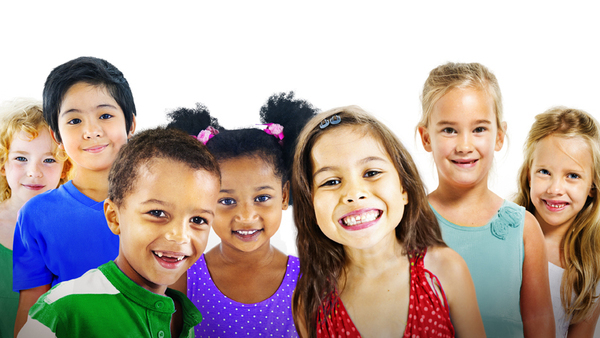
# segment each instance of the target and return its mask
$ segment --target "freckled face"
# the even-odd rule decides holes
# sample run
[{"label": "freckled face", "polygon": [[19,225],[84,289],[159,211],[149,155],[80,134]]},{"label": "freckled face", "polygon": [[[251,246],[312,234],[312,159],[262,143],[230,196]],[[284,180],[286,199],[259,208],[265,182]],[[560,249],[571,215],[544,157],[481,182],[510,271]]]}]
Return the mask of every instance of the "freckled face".
[{"label": "freckled face", "polygon": [[381,143],[361,128],[352,126],[335,127],[321,136],[315,144],[311,152],[313,167],[313,202],[318,225],[325,235],[334,241],[348,247],[360,249],[371,248],[384,240],[395,241],[395,229],[401,221],[405,206],[408,202],[407,193],[403,190],[398,173],[392,161]]},{"label": "freckled face", "polygon": [[63,166],[64,162],[57,160],[54,156],[54,150],[56,150],[56,145],[52,139],[48,130],[44,128],[38,132],[38,137],[31,139],[31,135],[23,131],[17,132],[13,135],[6,162],[2,168],[2,175],[6,176],[8,184],[11,189],[11,198],[15,198],[25,202],[34,196],[57,187],[62,175]]},{"label": "freckled face", "polygon": [[264,245],[270,245],[270,239],[276,232],[280,226],[282,215],[282,210],[286,210],[288,206],[288,184],[282,187],[281,178],[276,176],[271,165],[260,158],[243,156],[219,162],[222,175],[222,183],[218,200],[217,211],[213,228],[215,232],[221,239],[223,245],[233,249],[248,252],[253,251]]},{"label": "freckled face", "polygon": [[439,99],[433,107],[428,127],[419,129],[424,147],[427,151],[432,152],[439,176],[440,183],[446,183],[460,187],[467,187],[482,183],[487,184],[488,171],[492,168],[494,151],[499,151],[502,147],[504,139],[504,133],[499,131],[496,121],[493,99],[485,92],[469,88],[461,89],[457,88],[451,90]]},{"label": "freckled face", "polygon": [[198,259],[205,249],[209,233],[210,227],[213,222],[219,188],[219,178],[204,170],[193,170],[185,164],[167,159],[154,159],[151,165],[139,168],[138,177],[133,190],[124,200],[122,205],[118,207],[108,199],[105,203],[105,212],[109,226],[114,233],[120,236],[119,255],[115,261],[121,270],[131,279],[146,289],[159,294],[163,294],[167,286],[173,284]]},{"label": "freckled face", "polygon": [[530,193],[532,202],[535,207],[535,215],[543,230],[547,230],[551,227],[569,227],[579,212],[583,207],[588,197],[592,195],[593,165],[590,147],[586,141],[580,137],[566,138],[551,135],[539,141],[535,148],[530,173]]},{"label": "freckled face", "polygon": [[59,131],[62,139],[61,146],[78,166],[78,170],[87,170],[98,171],[109,170],[116,157],[119,150],[126,143],[128,138],[133,132],[135,128],[135,118],[129,134],[125,127],[125,116],[119,105],[104,87],[92,85],[83,82],[79,82],[70,87],[65,95],[60,108],[58,122]]}]

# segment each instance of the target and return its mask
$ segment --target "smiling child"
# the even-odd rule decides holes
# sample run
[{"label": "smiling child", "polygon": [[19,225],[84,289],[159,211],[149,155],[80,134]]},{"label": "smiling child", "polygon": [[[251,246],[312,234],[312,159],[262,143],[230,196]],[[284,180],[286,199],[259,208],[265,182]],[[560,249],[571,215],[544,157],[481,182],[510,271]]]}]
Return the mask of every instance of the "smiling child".
[{"label": "smiling child", "polygon": [[193,328],[203,317],[184,294],[166,287],[176,281],[203,254],[214,217],[220,184],[220,172],[216,161],[201,143],[181,131],[158,128],[142,132],[124,147],[111,171],[109,178],[109,198],[105,201],[104,210],[110,231],[119,236],[119,254],[116,259],[89,271],[79,278],[58,284],[39,299],[31,309],[30,317],[18,337],[193,337]]}]

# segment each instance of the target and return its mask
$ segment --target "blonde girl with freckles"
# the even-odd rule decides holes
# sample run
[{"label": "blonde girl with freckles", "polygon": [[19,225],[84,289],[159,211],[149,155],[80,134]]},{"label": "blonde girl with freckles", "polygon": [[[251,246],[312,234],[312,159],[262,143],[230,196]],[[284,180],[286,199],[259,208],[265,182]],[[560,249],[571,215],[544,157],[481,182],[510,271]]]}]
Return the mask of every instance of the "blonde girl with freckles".
[{"label": "blonde girl with freckles", "polygon": [[506,132],[506,123],[502,119],[502,100],[497,78],[484,66],[477,63],[447,63],[432,70],[424,85],[422,96],[422,117],[417,127],[425,150],[432,153],[439,180],[438,187],[428,195],[429,203],[440,224],[444,241],[464,258],[472,275],[483,322],[488,337],[554,337],[553,316],[549,288],[546,251],[542,232],[535,218],[521,207],[500,197],[488,188],[488,176],[493,164],[494,153],[502,148]]},{"label": "blonde girl with freckles", "polygon": [[597,189],[600,179],[600,131],[598,122],[590,115],[583,111],[564,107],[554,107],[537,116],[525,142],[524,151],[525,159],[519,174],[519,189],[515,202],[523,206],[535,216],[542,229],[548,254],[548,265],[552,298],[556,327],[556,337],[593,337],[596,324],[600,315],[600,308],[598,300],[598,286],[600,279],[600,256],[597,251],[600,246],[600,210]]},{"label": "blonde girl with freckles", "polygon": [[297,241],[301,274],[293,298],[294,319],[300,336],[305,337],[470,337],[486,337],[477,304],[473,283],[464,260],[442,241],[439,225],[427,203],[425,189],[411,156],[397,138],[386,126],[357,106],[349,106],[330,110],[314,117],[305,127],[300,135],[294,158],[292,184],[294,220],[298,230]]}]

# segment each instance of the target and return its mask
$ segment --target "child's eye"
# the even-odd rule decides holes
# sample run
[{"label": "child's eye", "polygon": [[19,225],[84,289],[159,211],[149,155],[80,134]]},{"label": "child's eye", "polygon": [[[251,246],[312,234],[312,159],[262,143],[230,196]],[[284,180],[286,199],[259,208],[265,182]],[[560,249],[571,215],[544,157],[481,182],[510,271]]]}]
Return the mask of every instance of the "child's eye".
[{"label": "child's eye", "polygon": [[262,203],[260,202],[266,202],[271,199],[271,196],[267,195],[262,195],[257,197],[253,200],[256,202]]},{"label": "child's eye", "polygon": [[16,159],[14,160],[21,162],[27,162],[27,158],[22,156],[18,156],[14,158]]},{"label": "child's eye", "polygon": [[571,173],[567,175],[567,178],[572,179],[576,179],[580,178],[580,175],[573,173]]},{"label": "child's eye", "polygon": [[341,181],[337,179],[332,179],[328,180],[321,185],[321,187],[330,186],[332,186],[337,185],[341,183]]},{"label": "child's eye", "polygon": [[56,163],[57,161],[53,158],[46,158],[48,159],[44,159],[43,162],[46,163]]},{"label": "child's eye", "polygon": [[484,127],[478,127],[476,128],[475,128],[473,132],[477,133],[481,133],[486,131],[488,129]]},{"label": "child's eye", "polygon": [[106,113],[104,115],[103,113],[100,117],[100,119],[109,119],[113,117],[113,115]]},{"label": "child's eye", "polygon": [[152,210],[147,213],[151,215],[151,216],[159,218],[163,218],[167,216],[166,215],[164,211],[160,210]]},{"label": "child's eye", "polygon": [[366,172],[363,177],[367,177],[366,178],[375,176],[381,173],[380,171],[374,170],[370,170]]},{"label": "child's eye", "polygon": [[548,170],[544,169],[542,169],[538,170],[539,173],[543,175],[550,175],[550,172]]},{"label": "child's eye", "polygon": [[451,134],[456,134],[456,130],[452,128],[448,127],[447,127],[443,129],[442,128],[442,133]]},{"label": "child's eye", "polygon": [[81,119],[75,118],[70,120],[66,123],[68,124],[72,124],[73,125],[78,124],[82,122]]},{"label": "child's eye", "polygon": [[190,220],[191,223],[200,224],[206,224],[208,223],[207,220],[201,217],[197,216],[193,217]]},{"label": "child's eye", "polygon": [[236,203],[236,201],[234,199],[230,198],[223,198],[219,200],[218,203],[226,206],[235,205]]}]

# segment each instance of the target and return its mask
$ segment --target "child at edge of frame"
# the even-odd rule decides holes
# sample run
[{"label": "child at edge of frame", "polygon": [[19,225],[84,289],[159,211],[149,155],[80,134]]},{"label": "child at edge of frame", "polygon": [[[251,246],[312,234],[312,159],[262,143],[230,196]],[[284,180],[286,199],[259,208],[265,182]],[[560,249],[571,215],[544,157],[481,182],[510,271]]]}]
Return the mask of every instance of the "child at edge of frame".
[{"label": "child at edge of frame", "polygon": [[120,149],[134,133],[136,111],[130,87],[122,72],[105,60],[93,57],[78,57],[54,68],[46,79],[43,92],[43,115],[51,130],[52,137],[67,154],[74,164],[72,179],[49,193],[34,197],[23,206],[18,216],[13,244],[13,291],[19,292],[19,302],[15,324],[15,337],[26,320],[29,309],[41,295],[60,282],[79,277],[87,271],[116,258],[119,247],[119,239],[108,229],[103,210],[104,201],[107,196],[109,171]]},{"label": "child at edge of frame", "polygon": [[194,337],[193,327],[202,321],[202,315],[184,294],[166,287],[179,279],[204,251],[214,218],[220,184],[220,171],[216,161],[203,144],[181,131],[159,127],[145,131],[134,137],[121,151],[110,172],[108,198],[104,203],[104,211],[110,231],[119,236],[119,253],[116,259],[87,272],[81,277],[58,284],[40,298],[31,309],[26,323],[18,337]]}]

